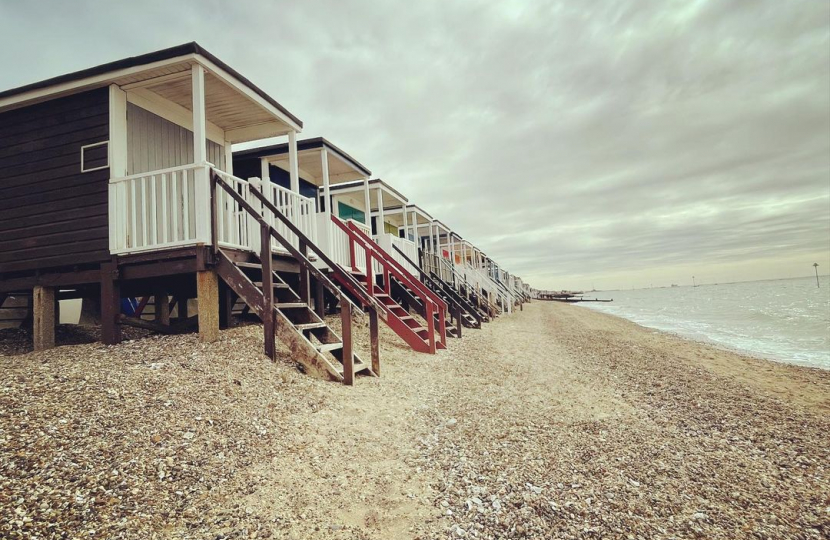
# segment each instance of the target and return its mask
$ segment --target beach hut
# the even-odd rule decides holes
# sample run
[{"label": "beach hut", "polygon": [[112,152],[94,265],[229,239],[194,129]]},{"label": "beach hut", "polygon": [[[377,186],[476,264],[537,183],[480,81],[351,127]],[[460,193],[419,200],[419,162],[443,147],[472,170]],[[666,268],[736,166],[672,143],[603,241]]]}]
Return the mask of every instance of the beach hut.
[{"label": "beach hut", "polygon": [[[357,372],[377,375],[380,362],[374,346],[371,363],[354,354],[350,339],[351,317],[356,300],[369,310],[371,320],[377,321],[378,303],[358,287],[347,296],[331,279],[352,285],[354,277],[335,265],[324,274],[311,259],[327,259],[316,243],[317,196],[305,197],[301,191],[297,138],[302,122],[254,84],[194,42],[124,59],[0,93],[0,301],[31,293],[35,349],[54,346],[55,298],[84,298],[98,305],[104,343],[118,343],[123,324],[172,333],[196,324],[202,340],[216,340],[220,326],[229,324],[232,305],[239,299],[264,322],[266,354],[274,358],[276,333],[310,374],[350,383]],[[285,138],[288,189],[275,189],[234,175],[231,145],[273,137]],[[334,294],[340,302],[344,336],[338,335],[320,316],[322,306],[312,304],[311,287]],[[139,318],[151,298],[155,308],[154,321]],[[129,313],[121,312],[121,298],[139,299]],[[298,278],[289,284],[276,270],[295,273]]]},{"label": "beach hut", "polygon": [[[327,273],[361,305],[363,297],[372,297],[384,316],[380,318],[416,351],[433,353],[447,344],[446,306],[417,283],[412,283],[412,270],[392,245],[411,255],[415,244],[398,238],[394,215],[387,220],[383,215],[384,205],[393,205],[404,197],[390,186],[378,180],[369,180],[370,170],[326,139],[316,138],[297,142],[297,163],[298,179],[295,188],[315,201],[313,213],[303,213],[303,219],[313,230],[310,234],[317,245],[327,256],[315,259],[315,267]],[[293,196],[290,181],[290,145],[280,144],[249,149],[233,153],[235,172],[253,182],[261,182],[265,190],[271,192],[274,205],[288,216],[295,215],[293,209],[283,204]],[[366,272],[367,259],[372,261],[373,272]],[[351,274],[352,279],[344,280],[341,269]],[[424,318],[418,319],[410,312],[414,310]],[[427,309],[433,314],[430,320],[426,319]],[[325,304],[325,299],[317,299],[314,303]],[[379,233],[376,229],[379,223],[384,225]],[[454,329],[451,324],[448,330],[452,336]]]},{"label": "beach hut", "polygon": [[[320,206],[332,209],[332,222],[330,243],[333,259],[344,268],[350,268],[370,292],[375,287],[382,301],[390,305],[387,321],[400,336],[416,350],[421,350],[426,346],[426,353],[445,347],[447,335],[460,336],[456,323],[447,320],[449,314],[446,299],[419,280],[417,243],[405,235],[409,214],[399,209],[407,207],[408,198],[382,179],[368,179],[346,183],[331,186],[327,196],[324,188],[319,188]],[[413,317],[413,312],[421,316],[422,321]]]}]

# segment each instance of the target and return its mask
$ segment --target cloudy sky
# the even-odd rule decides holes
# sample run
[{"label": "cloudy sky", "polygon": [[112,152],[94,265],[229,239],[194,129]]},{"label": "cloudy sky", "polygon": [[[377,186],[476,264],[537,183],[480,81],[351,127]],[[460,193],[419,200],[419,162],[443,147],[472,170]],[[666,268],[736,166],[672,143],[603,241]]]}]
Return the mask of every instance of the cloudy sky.
[{"label": "cloudy sky", "polygon": [[691,282],[691,275],[704,282],[810,275],[815,261],[830,270],[830,2],[824,1],[530,1],[471,2],[216,1],[132,1],[113,8],[114,2],[28,2],[0,0],[0,32],[7,47],[0,59],[0,88],[4,89],[113,60],[195,40],[256,83],[304,121],[304,136],[326,136],[502,264],[540,288],[610,288]]}]

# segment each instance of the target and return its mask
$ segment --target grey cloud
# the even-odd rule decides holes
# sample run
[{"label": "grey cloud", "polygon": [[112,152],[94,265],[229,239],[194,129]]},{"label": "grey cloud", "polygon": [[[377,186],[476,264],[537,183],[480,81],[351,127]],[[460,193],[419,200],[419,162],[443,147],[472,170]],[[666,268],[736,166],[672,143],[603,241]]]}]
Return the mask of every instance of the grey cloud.
[{"label": "grey cloud", "polygon": [[[134,2],[120,7],[101,2],[0,2],[0,30],[11,41],[28,44],[3,63],[0,86],[4,88],[194,39],[242,72],[305,120],[307,136],[325,135],[513,272],[533,274],[540,286],[567,286],[589,271],[607,275],[671,264],[739,261],[772,255],[784,258],[830,250],[830,3],[813,1],[449,2]],[[65,24],[67,20],[87,21],[85,28]]]}]

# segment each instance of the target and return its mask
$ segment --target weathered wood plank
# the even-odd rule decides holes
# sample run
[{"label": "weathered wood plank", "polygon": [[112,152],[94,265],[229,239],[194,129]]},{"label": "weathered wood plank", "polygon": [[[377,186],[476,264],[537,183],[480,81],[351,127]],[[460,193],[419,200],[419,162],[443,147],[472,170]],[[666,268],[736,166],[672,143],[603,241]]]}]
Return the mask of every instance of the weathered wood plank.
[{"label": "weathered wood plank", "polygon": [[341,331],[342,345],[343,383],[347,385],[354,385],[354,361],[352,337],[352,316],[351,305],[344,302],[341,306],[341,323],[342,327]]},{"label": "weathered wood plank", "polygon": [[53,348],[55,344],[56,304],[55,288],[51,287],[37,286],[33,290],[33,342],[34,350],[38,351]]},{"label": "weathered wood plank", "polygon": [[219,309],[218,286],[218,273],[211,269],[198,272],[196,273],[199,331],[199,339],[203,342],[216,342],[219,338]]}]

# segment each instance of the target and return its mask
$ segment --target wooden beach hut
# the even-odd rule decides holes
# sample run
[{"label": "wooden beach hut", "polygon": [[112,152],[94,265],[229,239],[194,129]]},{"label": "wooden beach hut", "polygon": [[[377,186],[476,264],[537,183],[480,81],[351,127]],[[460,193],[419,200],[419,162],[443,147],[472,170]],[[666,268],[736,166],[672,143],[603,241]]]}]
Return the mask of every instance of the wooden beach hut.
[{"label": "wooden beach hut", "polygon": [[[232,306],[239,299],[264,322],[265,353],[274,358],[276,335],[289,346],[295,359],[316,376],[351,383],[356,373],[378,374],[377,333],[378,302],[359,287],[344,295],[340,286],[354,284],[354,277],[333,263],[325,274],[316,264],[328,258],[315,242],[316,198],[301,195],[297,138],[302,122],[254,84],[194,42],[125,59],[0,93],[0,306],[7,298],[31,295],[35,349],[54,346],[55,306],[57,298],[85,298],[99,306],[103,342],[118,343],[123,324],[174,333],[195,324],[203,341],[216,340],[220,326],[229,325]],[[234,175],[231,144],[284,136],[288,163],[289,190],[276,190]],[[371,362],[355,355],[350,338],[351,316],[360,302],[374,322]],[[323,288],[339,299],[344,335],[339,335],[321,318],[322,304],[312,302],[312,286],[320,298]],[[141,299],[138,312],[152,299],[156,312],[151,322],[121,311],[120,302],[124,297]],[[291,284],[282,277],[290,271],[298,276]]]},{"label": "wooden beach hut", "polygon": [[[446,305],[420,283],[415,283],[405,260],[395,256],[391,247],[393,243],[408,253],[413,250],[394,233],[377,232],[375,228],[387,221],[382,214],[384,204],[391,204],[403,196],[385,183],[367,178],[372,173],[366,167],[327,140],[318,138],[297,142],[298,188],[312,196],[314,200],[313,239],[327,257],[315,259],[315,266],[326,274],[360,305],[366,296],[376,303],[383,321],[416,351],[431,353],[446,346]],[[289,145],[281,144],[239,151],[234,154],[234,167],[238,174],[259,175],[248,179],[259,183],[275,193],[283,193],[291,169]],[[387,222],[382,231],[394,228]],[[352,279],[344,279],[343,272],[349,273]],[[274,203],[280,208],[280,200],[277,196]],[[325,304],[325,299],[316,299],[316,303]],[[413,308],[422,318],[414,317]],[[426,312],[432,312],[432,317],[426,318]],[[284,209],[285,214],[291,215],[290,209]]]}]

